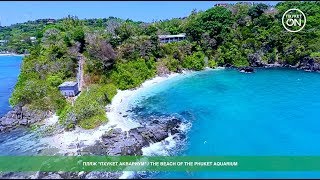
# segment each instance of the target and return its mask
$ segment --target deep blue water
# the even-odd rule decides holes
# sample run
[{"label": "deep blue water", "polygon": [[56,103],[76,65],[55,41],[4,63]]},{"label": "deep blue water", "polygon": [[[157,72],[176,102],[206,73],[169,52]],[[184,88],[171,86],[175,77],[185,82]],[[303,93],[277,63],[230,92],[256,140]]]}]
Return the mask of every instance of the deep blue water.
[{"label": "deep blue water", "polygon": [[[319,94],[320,82],[320,74],[287,69],[258,69],[256,73],[248,74],[239,73],[235,70],[211,70],[194,73],[186,76],[172,79],[156,85],[139,94],[132,103],[140,107],[141,111],[135,116],[144,116],[161,113],[181,115],[192,124],[188,132],[185,148],[179,151],[176,155],[200,156],[229,156],[233,155],[248,156],[265,155],[269,156],[286,155],[298,156],[303,155],[320,155],[320,144],[318,140],[320,136],[320,98]],[[222,173],[197,172],[199,173],[162,173],[155,176],[166,178],[181,178],[186,177],[190,178],[231,177],[258,177],[262,178],[273,177],[320,177],[320,173],[307,173],[303,172],[285,173]]]},{"label": "deep blue water", "polygon": [[22,57],[20,56],[0,56],[0,117],[4,115],[9,109],[10,111],[9,100],[10,96],[13,90],[17,80],[20,70],[20,66],[22,61]]}]

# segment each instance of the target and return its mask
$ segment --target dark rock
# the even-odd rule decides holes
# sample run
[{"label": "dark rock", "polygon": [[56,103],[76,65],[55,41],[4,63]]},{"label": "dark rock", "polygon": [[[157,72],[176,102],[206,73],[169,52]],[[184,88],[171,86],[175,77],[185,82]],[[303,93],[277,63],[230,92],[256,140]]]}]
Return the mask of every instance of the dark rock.
[{"label": "dark rock", "polygon": [[169,133],[174,134],[181,132],[179,129],[182,121],[176,118],[173,118],[168,120],[163,121],[155,120],[147,123],[143,126],[131,129],[128,131],[123,131],[119,128],[111,130],[102,136],[101,142],[97,142],[94,146],[85,147],[82,149],[80,154],[83,154],[83,152],[90,152],[91,154],[98,155],[142,155],[142,148],[150,145],[150,143],[154,143],[162,141],[169,137]]},{"label": "dark rock", "polygon": [[14,111],[9,111],[6,115],[6,117],[11,118],[13,117],[14,113]]},{"label": "dark rock", "polygon": [[40,178],[42,179],[62,179],[62,177],[58,174],[50,174],[50,175]]},{"label": "dark rock", "polygon": [[232,68],[235,67],[231,64],[228,63],[224,65],[224,67],[228,68]]},{"label": "dark rock", "polygon": [[12,119],[7,118],[3,120],[2,119],[1,124],[3,126],[12,126],[14,120]]},{"label": "dark rock", "polygon": [[112,148],[108,148],[110,149],[107,151],[106,151],[108,155],[121,155],[122,149],[121,151],[121,147],[117,146],[116,146]]},{"label": "dark rock", "polygon": [[38,121],[36,120],[38,119],[30,119],[29,121],[28,119],[28,124],[32,124]]},{"label": "dark rock", "polygon": [[169,136],[168,132],[166,131],[158,131],[154,133],[152,134],[154,134],[154,138],[156,142],[159,142],[163,140]]},{"label": "dark rock", "polygon": [[26,119],[21,119],[20,121],[19,119],[19,124],[22,125],[26,126],[28,124],[28,120]]},{"label": "dark rock", "polygon": [[17,115],[21,115],[22,113],[22,106],[20,105],[18,105],[13,108],[13,109],[16,113]]},{"label": "dark rock", "polygon": [[4,127],[1,128],[3,132],[3,130],[10,130],[15,128],[20,125],[24,125],[24,126],[36,123],[49,117],[51,115],[47,112],[34,110],[31,110],[25,106],[17,105],[5,115],[0,119],[0,125]]},{"label": "dark rock", "polygon": [[131,129],[129,132],[129,136],[133,138],[138,142],[140,143],[140,146],[145,147],[149,145],[149,143],[146,139],[142,137],[141,133],[138,133],[137,129]]},{"label": "dark rock", "polygon": [[123,174],[120,172],[103,172],[91,171],[93,172],[88,172],[90,173],[86,174],[85,179],[117,179]]},{"label": "dark rock", "polygon": [[34,178],[39,179],[78,179],[80,178],[77,172],[64,172],[58,171],[60,172],[49,172],[39,171],[36,177]]},{"label": "dark rock", "polygon": [[253,73],[254,71],[255,70],[251,67],[243,67],[238,69],[240,70],[238,71],[245,73]]},{"label": "dark rock", "polygon": [[315,59],[310,57],[306,57],[302,59],[298,65],[298,68],[306,71],[320,71],[320,62],[319,64],[316,60],[315,62]]},{"label": "dark rock", "polygon": [[167,125],[167,129],[170,129],[175,128],[179,125],[181,124],[181,120],[175,118],[173,119],[168,121]]},{"label": "dark rock", "polygon": [[176,71],[176,73],[182,73],[183,71],[183,69],[178,67]]},{"label": "dark rock", "polygon": [[15,118],[12,122],[12,125],[15,126],[19,124],[18,120],[16,119]]},{"label": "dark rock", "polygon": [[263,62],[261,57],[261,53],[257,52],[256,53],[250,54],[248,56],[248,60],[251,67],[263,67],[267,64]]},{"label": "dark rock", "polygon": [[157,124],[159,124],[159,120],[156,120],[152,121],[152,123]]},{"label": "dark rock", "polygon": [[170,75],[170,72],[168,68],[162,63],[161,63],[156,67],[157,75],[163,77],[164,77],[168,75],[169,73]]},{"label": "dark rock", "polygon": [[[78,174],[77,172],[58,172],[58,173],[61,177],[63,179],[79,179]],[[53,173],[56,174],[56,172]]]},{"label": "dark rock", "polygon": [[6,128],[5,126],[1,126],[0,124],[0,132],[4,131]]}]

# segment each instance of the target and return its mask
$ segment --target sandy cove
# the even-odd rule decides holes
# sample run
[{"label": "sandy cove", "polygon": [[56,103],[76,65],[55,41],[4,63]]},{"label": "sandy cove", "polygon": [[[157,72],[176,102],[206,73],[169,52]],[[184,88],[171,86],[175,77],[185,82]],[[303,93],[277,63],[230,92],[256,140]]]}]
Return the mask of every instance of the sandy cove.
[{"label": "sandy cove", "polygon": [[[173,78],[182,75],[186,74],[185,72],[180,74],[178,73],[173,73],[169,75],[165,76],[158,76],[152,79],[146,81],[138,88],[130,90],[125,90],[123,91],[119,90],[112,100],[111,104],[106,106],[106,114],[108,118],[108,122],[94,129],[90,130],[85,130],[79,127],[72,131],[65,131],[61,133],[51,136],[42,138],[40,142],[47,144],[53,148],[56,148],[60,150],[59,153],[77,152],[77,146],[87,146],[94,145],[95,141],[99,141],[102,135],[106,132],[113,128],[120,128],[124,131],[140,126],[140,125],[132,120],[128,117],[123,117],[129,107],[129,103],[132,97],[142,91],[155,85],[159,83]],[[49,124],[58,123],[58,116],[54,115],[53,116],[45,120],[44,124]]]}]

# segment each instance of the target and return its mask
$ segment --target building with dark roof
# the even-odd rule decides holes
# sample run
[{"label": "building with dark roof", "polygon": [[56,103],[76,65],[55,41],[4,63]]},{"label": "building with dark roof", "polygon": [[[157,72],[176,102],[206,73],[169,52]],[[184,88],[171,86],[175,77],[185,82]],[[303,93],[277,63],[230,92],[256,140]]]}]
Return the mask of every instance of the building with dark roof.
[{"label": "building with dark roof", "polygon": [[64,95],[66,97],[73,97],[77,95],[80,91],[79,90],[78,83],[76,82],[65,82],[58,86],[59,89],[63,96]]}]

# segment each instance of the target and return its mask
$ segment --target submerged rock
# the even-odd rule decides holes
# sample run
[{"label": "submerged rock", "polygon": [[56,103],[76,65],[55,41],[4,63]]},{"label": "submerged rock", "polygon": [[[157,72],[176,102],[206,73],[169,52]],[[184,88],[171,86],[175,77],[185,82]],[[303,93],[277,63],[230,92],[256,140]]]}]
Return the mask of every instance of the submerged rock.
[{"label": "submerged rock", "polygon": [[251,67],[241,67],[243,68],[239,68],[239,72],[246,73],[253,73],[254,71],[255,70]]}]

